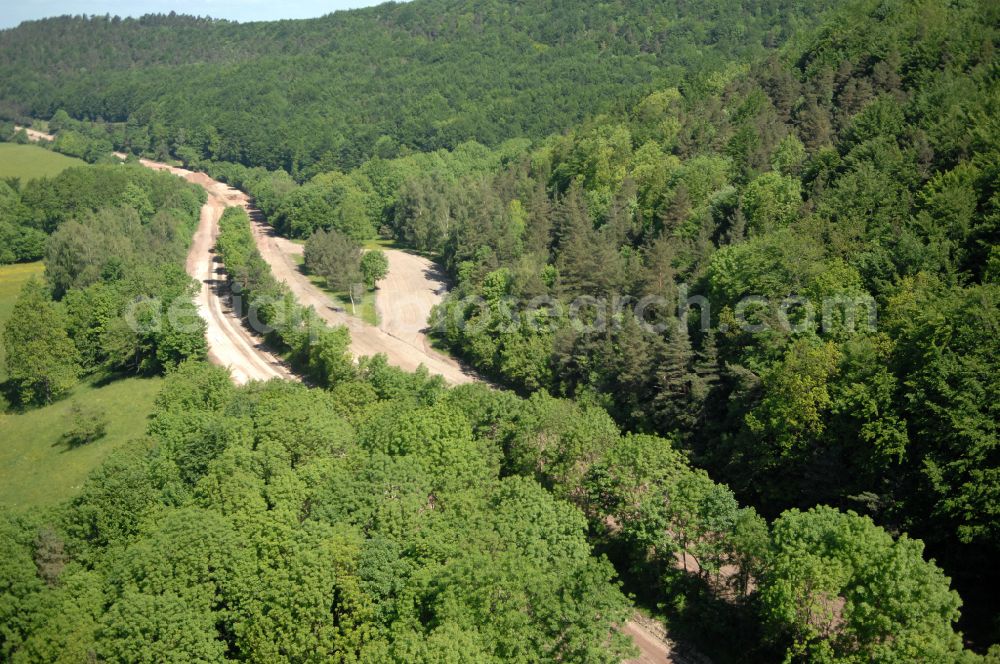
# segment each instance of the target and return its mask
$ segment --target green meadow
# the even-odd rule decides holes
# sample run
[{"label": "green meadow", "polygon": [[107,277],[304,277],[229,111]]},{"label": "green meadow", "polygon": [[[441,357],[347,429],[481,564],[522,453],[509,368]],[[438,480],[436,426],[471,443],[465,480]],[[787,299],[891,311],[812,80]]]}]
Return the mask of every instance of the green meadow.
[{"label": "green meadow", "polygon": [[0,178],[17,177],[24,181],[37,178],[56,175],[67,168],[86,164],[81,160],[33,145],[9,143],[0,143]]},{"label": "green meadow", "polygon": [[[2,412],[6,404],[0,397],[0,505],[18,508],[51,505],[73,496],[89,473],[116,447],[144,433],[153,401],[161,383],[160,379],[127,378],[104,384],[100,382],[82,382],[64,399],[44,407],[20,412]],[[107,434],[99,440],[72,449],[61,440],[70,425],[69,413],[74,402],[104,411],[108,418]],[[41,262],[0,266],[0,331],[6,323],[23,284],[33,276],[41,276],[45,267]],[[0,383],[6,378],[4,350],[0,343]]]},{"label": "green meadow", "polygon": [[[0,506],[18,509],[54,505],[75,495],[90,472],[100,464],[112,450],[144,434],[153,402],[162,382],[159,378],[126,378],[104,384],[87,382],[77,385],[67,397],[52,404],[20,413],[14,412],[0,413]],[[70,411],[75,402],[84,407],[102,410],[108,417],[106,436],[87,444],[71,447],[62,438],[70,426]]]}]

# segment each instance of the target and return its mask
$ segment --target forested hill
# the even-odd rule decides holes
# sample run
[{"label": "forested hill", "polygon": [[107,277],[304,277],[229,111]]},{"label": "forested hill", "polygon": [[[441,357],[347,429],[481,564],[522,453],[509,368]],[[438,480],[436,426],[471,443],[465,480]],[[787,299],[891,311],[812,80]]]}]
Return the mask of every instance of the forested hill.
[{"label": "forested hill", "polygon": [[28,116],[49,117],[60,107],[76,118],[129,123],[128,146],[160,153],[194,151],[198,156],[292,171],[313,165],[312,172],[356,165],[371,155],[394,156],[401,151],[451,147],[470,139],[492,146],[511,137],[540,137],[566,128],[585,117],[619,107],[662,85],[712,86],[712,75],[784,41],[797,30],[812,24],[829,1],[804,3],[791,0],[640,1],[532,0],[418,0],[332,14],[319,19],[241,24],[182,16],[148,16],[138,19],[63,17],[27,23],[0,33],[0,113],[11,119]]}]

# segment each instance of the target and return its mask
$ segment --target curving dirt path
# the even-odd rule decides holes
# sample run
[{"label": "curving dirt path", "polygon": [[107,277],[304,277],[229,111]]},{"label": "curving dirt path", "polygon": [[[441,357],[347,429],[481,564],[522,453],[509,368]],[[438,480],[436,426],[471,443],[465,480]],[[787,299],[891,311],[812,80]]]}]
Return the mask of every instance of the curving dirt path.
[{"label": "curving dirt path", "polygon": [[626,623],[622,629],[623,633],[632,638],[640,653],[639,657],[626,660],[625,664],[673,664],[674,660],[671,657],[671,648],[665,642],[639,623],[634,620]]},{"label": "curving dirt path", "polygon": [[[386,279],[376,299],[388,298],[395,310],[407,312],[405,316],[389,316],[396,324],[375,327],[335,307],[329,296],[309,280],[301,271],[296,256],[302,254],[303,247],[277,235],[256,210],[250,209],[258,249],[264,259],[269,263],[276,278],[285,282],[303,306],[312,306],[320,317],[332,325],[345,325],[351,333],[351,352],[357,357],[385,354],[390,364],[411,372],[423,364],[431,374],[440,375],[452,385],[477,381],[476,376],[462,367],[458,362],[431,348],[424,331],[431,306],[443,297],[445,285],[439,275],[428,269],[420,282],[410,283],[407,289],[428,290],[411,300],[408,291],[389,294],[390,289],[385,288]],[[430,262],[397,250],[389,250],[390,276],[394,268],[392,262],[415,265],[409,258]]]},{"label": "curving dirt path", "polygon": [[[295,256],[303,251],[302,246],[276,235],[251,205],[245,194],[203,174],[141,158],[140,163],[148,168],[167,171],[203,187],[208,194],[186,263],[187,272],[200,283],[201,289],[195,299],[199,314],[206,321],[210,360],[229,368],[235,383],[276,378],[297,379],[276,357],[263,348],[261,339],[250,333],[232,313],[219,287],[226,279],[213,251],[218,233],[218,221],[226,207],[243,205],[250,215],[258,248],[277,278],[285,282],[304,306],[313,306],[319,315],[331,325],[346,325],[351,333],[351,351],[356,356],[385,353],[392,364],[411,371],[421,364],[454,384],[472,382],[477,378],[454,361],[429,347],[425,330],[431,308],[443,298],[447,287],[443,276],[432,261],[400,250],[385,250],[390,266],[389,275],[381,282],[377,300],[379,326],[375,327],[334,308],[328,296],[300,272]],[[628,660],[625,664],[685,664],[685,659],[677,658],[661,626],[637,616],[623,625],[622,632],[631,637],[640,651],[640,657]],[[30,140],[54,140],[54,136],[26,128]],[[126,154],[114,153],[125,160]]]},{"label": "curving dirt path", "polygon": [[[246,197],[240,192],[214,180],[203,174],[140,158],[141,165],[156,170],[164,170],[203,187],[209,197],[200,212],[199,222],[186,261],[186,272],[201,285],[194,299],[199,314],[206,323],[206,338],[210,360],[229,369],[233,381],[238,384],[244,384],[252,380],[268,380],[272,378],[298,379],[281,361],[263,347],[263,340],[249,331],[232,312],[229,303],[224,272],[214,253],[214,247],[219,230],[218,221],[227,206],[246,205]],[[24,127],[30,141],[55,141],[55,136]],[[127,154],[115,152],[115,156],[123,160],[127,158]]]},{"label": "curving dirt path", "polygon": [[[246,328],[231,310],[223,267],[215,255],[214,248],[219,231],[218,222],[226,207],[245,204],[245,195],[200,173],[148,160],[140,159],[142,165],[155,170],[164,170],[203,187],[209,196],[201,211],[199,225],[195,232],[186,263],[187,271],[201,286],[194,300],[199,314],[205,321],[210,360],[229,369],[234,382],[241,385],[253,380],[268,380],[272,378],[297,379],[280,360],[264,348],[262,339]],[[124,154],[116,153],[117,157],[124,158]]]}]

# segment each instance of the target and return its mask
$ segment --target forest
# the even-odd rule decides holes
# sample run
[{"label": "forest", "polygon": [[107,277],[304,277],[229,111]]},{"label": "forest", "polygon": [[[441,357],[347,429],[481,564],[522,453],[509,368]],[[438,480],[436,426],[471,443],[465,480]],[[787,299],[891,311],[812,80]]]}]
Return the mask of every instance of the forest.
[{"label": "forest", "polygon": [[187,359],[205,357],[204,328],[191,300],[195,286],[184,270],[184,261],[204,195],[201,189],[137,166],[86,166],[67,169],[55,177],[0,183],[0,226],[15,240],[6,248],[18,260],[45,260],[45,279],[29,281],[14,305],[14,311],[3,331],[7,376],[3,389],[10,403],[24,406],[50,402],[66,393],[84,375],[98,371],[149,374],[161,373]]},{"label": "forest", "polygon": [[98,163],[113,149],[180,162],[247,191],[272,227],[313,251],[358,259],[358,243],[379,237],[436,257],[455,285],[430,322],[438,341],[494,383],[450,388],[425,372],[406,374],[377,357],[351,361],[347,330],[328,327],[291,295],[257,252],[246,213],[230,208],[222,218],[217,250],[231,280],[273,328],[267,339],[314,388],[278,381],[237,388],[205,361],[200,334],[118,335],[128,302],[191,297],[182,259],[201,200],[195,187],[127,165],[75,167],[54,178],[0,184],[0,262],[46,259],[45,281],[27,286],[5,334],[9,398],[25,407],[48,401],[89,370],[167,374],[145,437],[107,459],[72,501],[53,511],[4,515],[0,652],[12,661],[321,660],[358,661],[620,661],[633,653],[617,630],[638,604],[664,619],[671,634],[720,662],[993,662],[1000,656],[1000,611],[993,589],[1000,583],[1000,381],[997,377],[1000,241],[1000,6],[988,1],[849,0],[843,3],[516,3],[416,0],[301,21],[247,25],[181,16],[58,18],[0,32],[0,112],[9,122],[48,117],[57,150]]},{"label": "forest", "polygon": [[599,111],[615,109],[659,84],[712,78],[713,73],[787,38],[801,24],[809,24],[830,2],[801,3],[788,0],[688,2],[507,2],[500,0],[423,0],[419,4],[390,3],[313,20],[242,24],[180,16],[148,16],[138,19],[69,16],[30,23],[0,33],[0,108],[7,117],[50,117],[60,108],[76,119],[114,122],[114,140],[129,148],[163,157],[173,154],[281,168],[297,176],[353,167],[370,157],[454,147],[468,139],[492,146],[512,137],[542,138]]}]

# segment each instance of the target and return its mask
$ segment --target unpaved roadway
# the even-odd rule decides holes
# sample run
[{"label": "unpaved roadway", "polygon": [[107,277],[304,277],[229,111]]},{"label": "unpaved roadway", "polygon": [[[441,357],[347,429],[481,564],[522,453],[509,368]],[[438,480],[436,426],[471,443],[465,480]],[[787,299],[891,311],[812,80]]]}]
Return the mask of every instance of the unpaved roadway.
[{"label": "unpaved roadway", "polygon": [[50,134],[44,133],[40,131],[25,127],[15,125],[15,131],[19,131],[23,128],[26,133],[30,141],[55,141],[55,136]]},{"label": "unpaved roadway", "polygon": [[442,301],[448,289],[444,274],[437,265],[428,259],[405,251],[388,249],[383,250],[389,262],[389,270],[385,279],[379,282],[376,300],[378,327],[390,335],[400,339],[413,346],[421,347],[428,352],[434,352],[428,341],[426,332],[431,309]]},{"label": "unpaved roadway", "polygon": [[[402,293],[394,292],[384,286],[390,281],[386,279],[376,296],[376,301],[383,299],[390,302],[391,310],[404,313],[387,317],[394,323],[389,328],[374,326],[339,309],[325,292],[310,281],[301,271],[297,257],[303,252],[303,247],[278,236],[254,209],[250,211],[259,252],[270,265],[276,278],[285,282],[303,306],[312,306],[320,317],[332,325],[345,325],[351,333],[351,353],[357,357],[385,354],[390,364],[411,372],[423,364],[431,374],[440,375],[450,384],[462,384],[476,380],[475,376],[466,370],[455,360],[431,348],[424,331],[431,306],[443,296],[445,284],[439,273],[432,270],[433,264],[416,256],[395,250],[388,251],[391,275],[395,265],[404,265],[406,273],[414,273],[415,260],[425,262],[430,268],[420,271],[420,279],[409,285],[407,291]],[[410,288],[425,292],[411,299],[408,294]]]},{"label": "unpaved roadway", "polygon": [[[206,338],[210,360],[229,369],[234,383],[244,384],[252,380],[267,380],[276,377],[290,379],[296,378],[280,360],[264,348],[262,339],[250,332],[231,311],[224,272],[214,253],[214,248],[218,232],[218,221],[227,206],[245,204],[246,197],[241,193],[202,174],[143,159],[139,163],[155,170],[165,170],[203,187],[209,196],[200,213],[200,217],[186,261],[186,271],[201,286],[195,297],[195,303],[199,314],[206,324]],[[25,127],[29,140],[54,141],[55,136]],[[124,160],[128,155],[115,152],[116,157]]]},{"label": "unpaved roadway", "polygon": [[626,623],[622,629],[623,633],[632,638],[634,642],[641,652],[639,657],[627,660],[626,664],[671,664],[675,661],[671,657],[671,649],[665,642],[639,623],[633,620]]},{"label": "unpaved roadway", "polygon": [[200,219],[186,262],[186,270],[201,286],[194,300],[199,314],[205,321],[210,360],[229,369],[235,383],[244,384],[252,380],[267,380],[273,378],[296,378],[279,359],[264,348],[262,338],[253,333],[238,319],[229,306],[229,291],[223,266],[213,251],[219,231],[218,222],[226,207],[244,204],[245,198],[241,192],[213,180],[206,175],[147,160],[139,160],[142,165],[155,170],[165,170],[203,187],[209,196],[201,210]]}]

